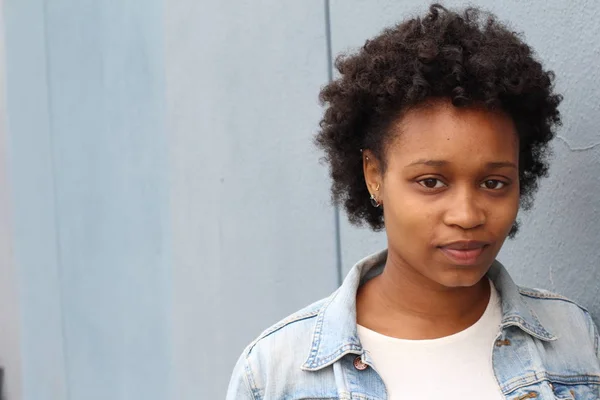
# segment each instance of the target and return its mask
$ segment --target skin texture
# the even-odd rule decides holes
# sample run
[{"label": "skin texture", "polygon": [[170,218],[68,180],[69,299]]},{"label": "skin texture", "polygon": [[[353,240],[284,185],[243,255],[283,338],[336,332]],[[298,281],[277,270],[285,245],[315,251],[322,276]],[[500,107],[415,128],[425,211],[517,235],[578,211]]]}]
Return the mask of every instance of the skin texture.
[{"label": "skin texture", "polygon": [[[357,316],[359,324],[386,335],[406,339],[429,339],[443,337],[466,329],[481,317],[489,300],[490,290],[487,278],[483,279],[509,233],[519,210],[519,141],[512,119],[505,114],[478,108],[459,108],[452,106],[449,100],[437,99],[427,106],[408,111],[393,125],[391,143],[386,147],[384,164],[368,150],[363,151],[364,174],[368,189],[382,205],[388,242],[388,259],[383,273],[362,286],[357,294]],[[469,265],[446,255],[443,249],[448,243],[465,240],[485,241],[479,256]]]}]

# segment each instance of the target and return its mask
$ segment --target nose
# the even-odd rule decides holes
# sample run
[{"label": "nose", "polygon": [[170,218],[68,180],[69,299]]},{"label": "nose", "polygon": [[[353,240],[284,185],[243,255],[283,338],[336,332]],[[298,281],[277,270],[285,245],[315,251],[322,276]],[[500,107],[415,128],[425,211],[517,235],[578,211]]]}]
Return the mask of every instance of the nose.
[{"label": "nose", "polygon": [[464,189],[462,190],[457,190],[449,203],[449,205],[444,215],[444,223],[449,226],[454,226],[459,227],[465,230],[472,229],[485,224],[486,220],[486,214],[484,208],[478,203],[480,203],[474,190],[470,189]]}]

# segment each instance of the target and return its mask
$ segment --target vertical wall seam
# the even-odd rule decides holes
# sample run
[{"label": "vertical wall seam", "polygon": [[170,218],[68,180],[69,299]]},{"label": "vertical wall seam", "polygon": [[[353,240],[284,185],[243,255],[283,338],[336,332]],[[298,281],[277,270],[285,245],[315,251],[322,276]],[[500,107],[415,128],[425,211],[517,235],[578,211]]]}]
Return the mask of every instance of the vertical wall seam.
[{"label": "vertical wall seam", "polygon": [[69,375],[67,359],[66,324],[64,309],[65,302],[62,287],[63,278],[62,271],[62,257],[60,243],[60,230],[58,216],[58,205],[57,184],[55,156],[55,150],[53,134],[53,121],[50,76],[49,37],[48,36],[48,0],[41,0],[43,8],[43,36],[46,89],[46,101],[48,117],[48,123],[50,171],[53,203],[56,256],[56,272],[58,296],[59,300],[62,347],[63,368],[64,380],[65,400],[71,399],[70,392]]},{"label": "vertical wall seam", "polygon": [[[342,271],[341,237],[340,224],[340,210],[339,205],[335,204],[334,209],[335,251],[336,257],[336,269],[337,285],[340,286],[343,280]],[[328,78],[328,82],[333,81],[332,38],[331,31],[330,0],[324,0],[325,14],[325,26],[327,66]]]}]

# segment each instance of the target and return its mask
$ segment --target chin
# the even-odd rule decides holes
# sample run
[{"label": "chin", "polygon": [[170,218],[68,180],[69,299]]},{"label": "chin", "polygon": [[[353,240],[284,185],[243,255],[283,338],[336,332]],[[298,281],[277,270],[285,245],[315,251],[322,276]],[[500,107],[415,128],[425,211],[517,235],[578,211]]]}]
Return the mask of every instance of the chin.
[{"label": "chin", "polygon": [[459,266],[450,267],[436,277],[435,281],[444,286],[450,288],[472,287],[479,283],[487,271],[487,268],[471,266],[467,267]]}]

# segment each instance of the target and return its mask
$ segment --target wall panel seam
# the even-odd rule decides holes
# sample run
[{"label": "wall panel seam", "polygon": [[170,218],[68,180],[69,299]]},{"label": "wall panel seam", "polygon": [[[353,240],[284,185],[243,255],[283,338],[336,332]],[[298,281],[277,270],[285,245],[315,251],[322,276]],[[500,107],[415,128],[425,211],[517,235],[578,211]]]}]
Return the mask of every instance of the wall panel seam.
[{"label": "wall panel seam", "polygon": [[58,206],[57,183],[55,156],[55,150],[53,132],[52,93],[49,50],[50,51],[48,28],[48,0],[41,0],[43,8],[42,18],[43,18],[44,51],[46,94],[46,104],[48,111],[48,136],[50,149],[49,150],[51,184],[53,200],[53,204],[56,257],[56,270],[57,288],[59,300],[60,325],[61,329],[63,371],[65,382],[65,400],[69,400],[71,397],[70,392],[66,336],[65,303],[64,294],[62,288],[63,278],[62,274],[61,237],[58,215],[59,208]]},{"label": "wall panel seam", "polygon": [[[338,205],[334,203],[334,225],[335,245],[336,267],[336,272],[337,286],[341,285],[343,279],[342,272],[341,232],[340,229],[340,209]],[[324,0],[325,18],[326,47],[328,82],[333,81],[333,65],[331,25],[331,13],[330,0]]]}]

